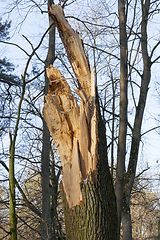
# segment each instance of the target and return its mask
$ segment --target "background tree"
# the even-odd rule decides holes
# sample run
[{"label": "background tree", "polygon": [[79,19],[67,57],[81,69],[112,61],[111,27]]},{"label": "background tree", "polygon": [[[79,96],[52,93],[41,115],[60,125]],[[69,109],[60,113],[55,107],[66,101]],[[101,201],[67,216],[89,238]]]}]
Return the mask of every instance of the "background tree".
[{"label": "background tree", "polygon": [[[15,66],[11,63],[5,58],[1,59],[0,60],[0,87],[1,93],[0,100],[1,106],[0,127],[0,136],[5,133],[7,132],[7,128],[9,127],[10,123],[11,116],[13,113],[12,97],[10,92],[10,88],[13,86],[17,86],[21,84],[20,81],[20,80],[17,76],[12,73],[15,69]],[[10,40],[9,39],[9,30],[11,23],[6,21],[5,23],[2,23],[2,21],[0,18],[0,41]]]},{"label": "background tree", "polygon": [[150,176],[149,179],[146,173],[144,174],[136,177],[131,196],[131,211],[132,221],[133,235],[133,239],[158,239],[159,209],[159,195],[157,190],[155,186],[155,181],[160,180],[155,177],[157,176]]}]

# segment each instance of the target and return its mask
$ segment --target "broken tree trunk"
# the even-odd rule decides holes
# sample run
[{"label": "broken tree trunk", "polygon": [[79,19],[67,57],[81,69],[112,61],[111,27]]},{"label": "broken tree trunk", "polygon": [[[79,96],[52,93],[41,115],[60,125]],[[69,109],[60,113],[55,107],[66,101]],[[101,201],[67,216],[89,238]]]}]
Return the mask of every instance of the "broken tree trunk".
[{"label": "broken tree trunk", "polygon": [[98,100],[95,88],[95,84],[93,70],[90,72],[88,61],[85,55],[81,40],[77,32],[73,30],[65,18],[62,8],[57,5],[52,5],[49,14],[53,19],[58,29],[61,38],[67,53],[68,58],[75,74],[79,88],[74,90],[81,100],[80,107],[78,104],[64,76],[56,69],[51,66],[47,68],[47,75],[50,81],[49,90],[43,110],[43,114],[52,137],[59,152],[63,169],[63,175],[62,182],[63,188],[61,187],[62,191],[67,239],[116,239],[117,233],[117,217],[116,202],[112,180],[108,166],[107,155],[105,130],[105,126],[101,117]]}]

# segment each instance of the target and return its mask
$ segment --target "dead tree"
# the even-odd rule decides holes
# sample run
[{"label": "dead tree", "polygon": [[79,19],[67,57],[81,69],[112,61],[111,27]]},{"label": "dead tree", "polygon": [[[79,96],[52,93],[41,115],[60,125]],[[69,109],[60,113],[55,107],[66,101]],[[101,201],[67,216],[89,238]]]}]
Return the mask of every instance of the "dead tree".
[{"label": "dead tree", "polygon": [[63,175],[61,188],[65,218],[66,234],[67,239],[117,239],[117,214],[116,199],[112,180],[108,165],[106,137],[105,132],[105,125],[101,116],[97,91],[95,85],[93,70],[90,73],[90,68],[78,33],[73,30],[65,18],[62,8],[56,4],[51,6],[49,13],[56,25],[60,35],[61,39],[66,50],[68,59],[72,67],[78,82],[78,88],[74,90],[81,100],[80,107],[78,104],[65,78],[58,69],[51,66],[47,68],[47,75],[50,81],[48,94],[46,97],[46,102],[43,109],[43,114],[51,135],[59,152],[63,169]]}]

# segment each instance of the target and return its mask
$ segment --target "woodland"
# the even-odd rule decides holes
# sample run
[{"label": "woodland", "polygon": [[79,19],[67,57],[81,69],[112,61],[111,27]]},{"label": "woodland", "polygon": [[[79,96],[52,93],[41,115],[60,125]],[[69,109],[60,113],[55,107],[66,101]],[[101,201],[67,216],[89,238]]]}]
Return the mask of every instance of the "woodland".
[{"label": "woodland", "polygon": [[57,1],[49,0],[9,0],[1,1],[0,10],[0,126],[0,240],[34,239],[49,240],[57,239],[80,240],[104,239],[109,240],[135,240],[160,239],[159,181],[159,157],[154,157],[160,138],[159,98],[160,30],[160,0],[119,0],[115,1],[101,0],[96,1],[88,0],[61,0]]}]

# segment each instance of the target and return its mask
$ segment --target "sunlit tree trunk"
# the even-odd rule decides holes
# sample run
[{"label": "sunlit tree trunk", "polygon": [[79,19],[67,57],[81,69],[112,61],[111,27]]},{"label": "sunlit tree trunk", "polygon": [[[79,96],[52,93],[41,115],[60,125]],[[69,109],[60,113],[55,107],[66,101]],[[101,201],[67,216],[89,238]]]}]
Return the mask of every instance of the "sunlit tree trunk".
[{"label": "sunlit tree trunk", "polygon": [[102,119],[97,98],[97,146],[96,150],[97,160],[96,176],[91,174],[88,178],[87,185],[82,180],[81,185],[81,189],[83,196],[83,202],[81,206],[77,206],[73,209],[69,209],[63,189],[61,186],[61,191],[63,198],[64,213],[65,217],[66,234],[66,238],[71,240],[80,239],[86,240],[91,239],[100,239],[117,240],[117,211],[116,200],[111,176],[108,165],[107,152],[106,138],[105,129],[105,125]]},{"label": "sunlit tree trunk", "polygon": [[10,239],[13,240],[17,240],[17,219],[15,209],[16,205],[15,192],[15,183],[14,166],[14,147],[16,147],[11,144],[9,164],[9,200],[9,207],[10,225],[10,231],[11,235]]},{"label": "sunlit tree trunk", "polygon": [[[19,125],[21,109],[23,99],[25,92],[25,88],[26,84],[25,79],[27,70],[27,66],[22,77],[23,84],[22,87],[22,92],[18,106],[17,117],[15,126],[14,131],[13,138],[12,135],[9,131],[10,144],[10,148],[9,151],[10,155],[9,162],[9,209],[10,227],[10,232],[11,236],[10,239],[13,240],[17,240],[17,218],[15,209],[16,205],[15,190],[15,171],[14,173],[15,164],[14,160],[15,156],[15,148],[17,136]],[[28,62],[28,64],[30,60],[32,56],[30,56]]]},{"label": "sunlit tree trunk", "polygon": [[[14,173],[15,164],[14,160],[15,156],[15,148],[18,130],[19,126],[21,109],[23,99],[25,92],[25,88],[26,84],[25,79],[27,70],[27,66],[22,77],[23,84],[22,87],[22,91],[20,99],[18,106],[17,116],[16,123],[14,129],[14,133],[12,138],[12,135],[9,130],[9,134],[10,144],[9,152],[10,156],[9,161],[9,209],[10,227],[10,232],[11,236],[10,239],[12,240],[16,240],[17,238],[17,218],[15,209],[16,205],[15,190],[15,171]],[[30,60],[32,56],[30,56],[28,62],[28,64]]]}]

